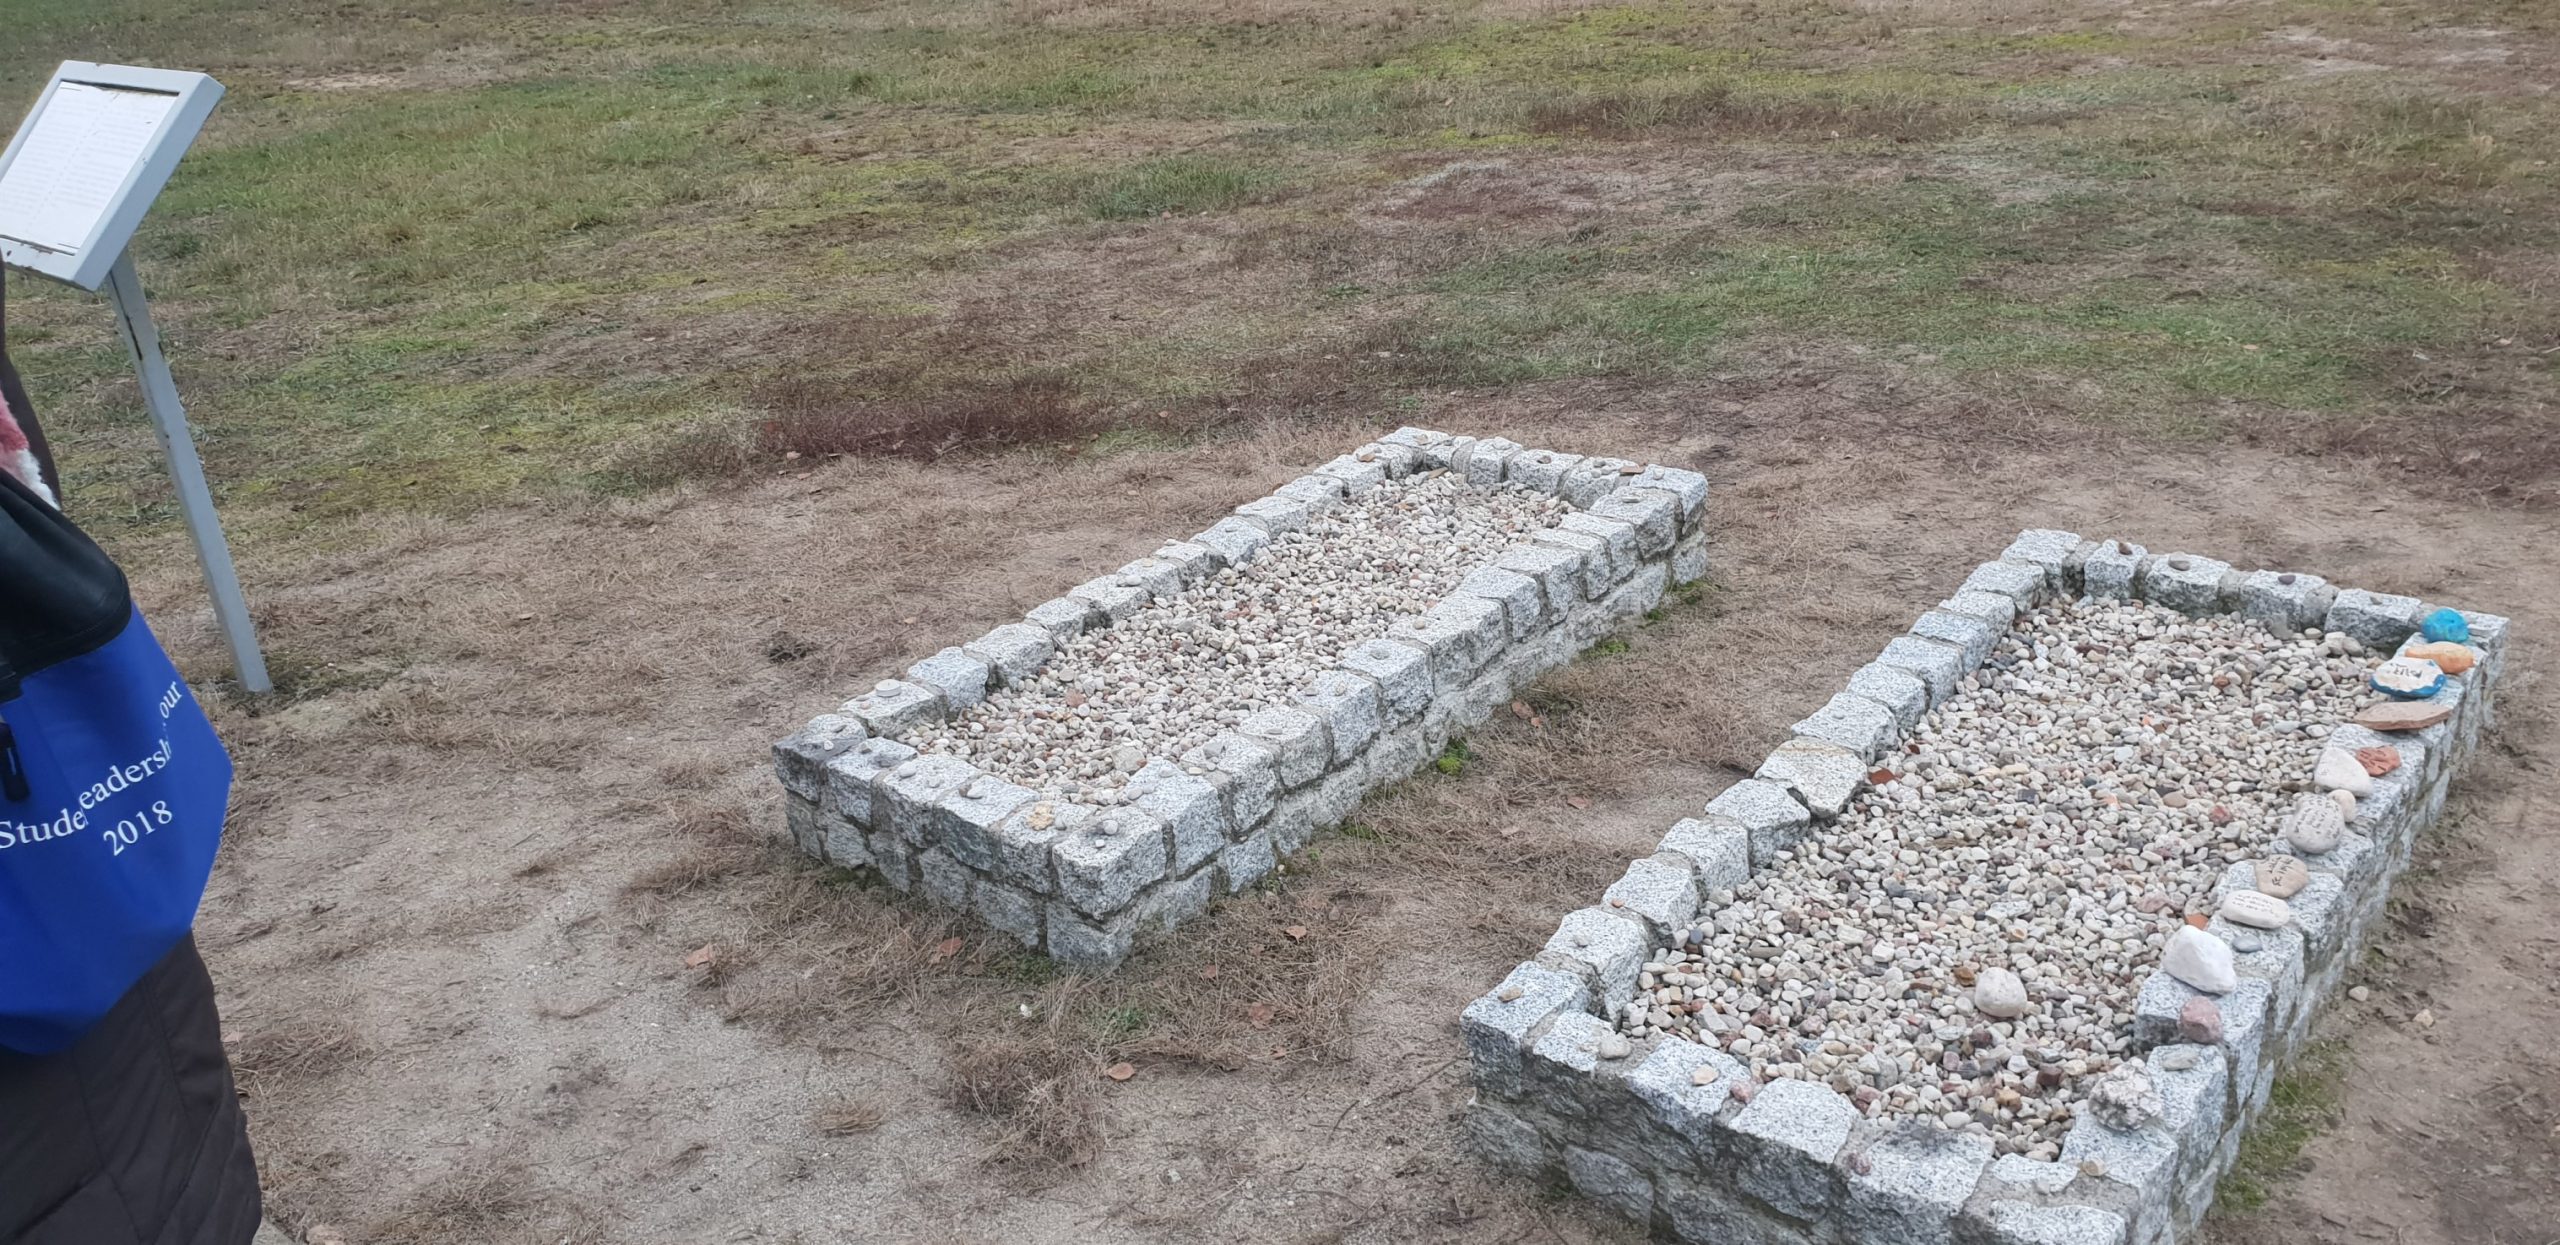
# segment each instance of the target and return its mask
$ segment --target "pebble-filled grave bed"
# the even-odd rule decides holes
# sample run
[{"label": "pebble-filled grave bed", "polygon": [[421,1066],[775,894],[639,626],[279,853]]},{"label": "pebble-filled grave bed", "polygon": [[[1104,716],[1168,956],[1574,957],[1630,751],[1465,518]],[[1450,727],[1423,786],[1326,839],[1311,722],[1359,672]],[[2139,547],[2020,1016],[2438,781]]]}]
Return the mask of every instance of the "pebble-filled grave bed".
[{"label": "pebble-filled grave bed", "polygon": [[2339,986],[2489,718],[2507,644],[2507,619],[2131,543],[2035,529],[1978,568],[1779,743],[1751,776],[1723,788],[1460,1016],[1477,1093],[1464,1116],[1469,1141],[1493,1165],[1531,1179],[1561,1179],[1587,1198],[1685,1245],[2164,1245],[2194,1231],[2325,997]]},{"label": "pebble-filled grave bed", "polygon": [[2277,829],[2332,730],[2372,696],[2365,683],[2374,661],[2348,636],[2282,635],[2231,614],[2194,618],[2141,602],[2050,603],[2021,616],[1974,673],[1873,771],[1842,817],[1741,884],[1708,895],[1710,916],[1654,950],[1620,1025],[1632,1037],[1668,1033],[1716,1044],[1755,1074],[1826,1082],[1872,1118],[1907,1115],[1990,1135],[1999,1151],[2054,1159],[2088,1081],[2132,1054],[2135,997],[2174,929],[2212,914],[2214,885],[2232,863],[2286,856]]},{"label": "pebble-filled grave bed", "polygon": [[1030,607],[1020,619],[916,661],[774,747],[790,832],[802,850],[837,867],[859,868],[1080,968],[1108,968],[1130,953],[1142,932],[1168,929],[1272,873],[1318,829],[1340,823],[1370,790],[1405,778],[1521,688],[1704,574],[1706,479],[1695,472],[1407,427],[1314,468],[1193,535]]}]

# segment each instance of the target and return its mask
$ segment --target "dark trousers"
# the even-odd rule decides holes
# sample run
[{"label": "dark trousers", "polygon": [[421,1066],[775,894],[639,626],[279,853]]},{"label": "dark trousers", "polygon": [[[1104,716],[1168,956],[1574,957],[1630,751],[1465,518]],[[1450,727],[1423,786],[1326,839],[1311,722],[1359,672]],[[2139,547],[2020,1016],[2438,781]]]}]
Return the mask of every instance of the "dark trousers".
[{"label": "dark trousers", "polygon": [[66,1051],[38,1058],[0,1050],[0,1245],[248,1245],[260,1225],[261,1198],[249,1142],[220,1035],[212,981],[190,937],[141,979],[93,1030]]}]

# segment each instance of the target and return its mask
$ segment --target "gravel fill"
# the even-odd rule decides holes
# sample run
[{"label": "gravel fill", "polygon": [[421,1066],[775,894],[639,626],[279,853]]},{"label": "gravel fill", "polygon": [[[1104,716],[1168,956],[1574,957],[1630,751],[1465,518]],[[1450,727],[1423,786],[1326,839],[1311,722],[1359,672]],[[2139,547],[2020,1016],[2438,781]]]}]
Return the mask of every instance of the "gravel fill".
[{"label": "gravel fill", "polygon": [[953,755],[1053,799],[1108,805],[1146,758],[1177,758],[1264,707],[1282,702],[1356,646],[1384,635],[1395,619],[1428,611],[1474,570],[1533,532],[1554,526],[1573,511],[1566,502],[1511,486],[1477,489],[1444,470],[1383,483],[1320,514],[1301,531],[1281,534],[1251,559],[1173,597],[1155,599],[1118,624],[1066,641],[1026,687],[1004,690],[952,719],[916,729],[903,740],[921,752]]},{"label": "gravel fill", "polygon": [[[1860,793],[1844,816],[1734,890],[1716,892],[1675,948],[1657,948],[1619,1025],[1633,1035],[1669,1033],[1719,1045],[1762,1076],[1826,1081],[1872,1116],[1914,1116],[1993,1137],[1998,1151],[2053,1158],[2088,1082],[2129,1056],[2136,992],[2187,913],[2203,911],[2228,865],[2269,855],[2292,792],[2304,789],[2327,732],[2365,703],[2369,661],[2232,616],[2193,618],[2138,603],[2086,603],[2031,610],[2001,639],[1994,654],[1882,764],[1893,780]],[[1974,1011],[1971,985],[1995,968],[2023,977],[2029,1009],[2015,1022]]]}]

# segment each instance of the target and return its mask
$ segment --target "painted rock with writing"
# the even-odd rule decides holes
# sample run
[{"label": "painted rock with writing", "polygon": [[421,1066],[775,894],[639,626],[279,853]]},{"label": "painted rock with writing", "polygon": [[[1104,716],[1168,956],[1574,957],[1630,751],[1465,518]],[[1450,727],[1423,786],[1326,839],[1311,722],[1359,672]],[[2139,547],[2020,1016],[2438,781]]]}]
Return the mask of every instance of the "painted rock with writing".
[{"label": "painted rock with writing", "polygon": [[2469,643],[2470,633],[2466,621],[2458,611],[2448,608],[2439,608],[2426,615],[2420,625],[2420,633],[2427,640],[2433,642]]},{"label": "painted rock with writing", "polygon": [[2221,995],[2236,989],[2238,982],[2234,953],[2229,944],[2205,931],[2191,925],[2179,927],[2165,946],[2161,967],[2173,977],[2189,986],[2206,994]]},{"label": "painted rock with writing", "polygon": [[2290,909],[2285,900],[2258,890],[2236,890],[2225,896],[2218,909],[2218,914],[2232,923],[2259,929],[2279,929],[2291,921]]},{"label": "painted rock with writing", "polygon": [[2294,807],[2283,824],[2282,836],[2289,845],[2302,852],[2317,855],[2334,849],[2344,836],[2345,817],[2336,803],[2323,796],[2306,793],[2298,798]]},{"label": "painted rock with writing", "polygon": [[2368,680],[2375,690],[2399,699],[2422,699],[2435,695],[2444,686],[2445,672],[2432,661],[2406,656],[2387,660],[2374,670]]},{"label": "painted rock with writing", "polygon": [[2345,790],[2360,798],[2371,793],[2373,779],[2350,751],[2334,747],[2325,751],[2318,760],[2313,777],[2315,785],[2323,790]]},{"label": "painted rock with writing", "polygon": [[2358,762],[2369,776],[2380,777],[2397,769],[2402,762],[2397,748],[2376,746],[2355,749],[2353,754]]},{"label": "painted rock with writing", "polygon": [[2252,866],[2253,884],[2257,890],[2280,899],[2286,899],[2300,892],[2308,883],[2309,875],[2306,865],[2296,857],[2283,855],[2275,855],[2254,862]]},{"label": "painted rock with writing", "polygon": [[2414,731],[2437,725],[2449,719],[2452,713],[2451,705],[2424,701],[2380,703],[2361,711],[2351,720],[2354,725],[2381,732]]}]

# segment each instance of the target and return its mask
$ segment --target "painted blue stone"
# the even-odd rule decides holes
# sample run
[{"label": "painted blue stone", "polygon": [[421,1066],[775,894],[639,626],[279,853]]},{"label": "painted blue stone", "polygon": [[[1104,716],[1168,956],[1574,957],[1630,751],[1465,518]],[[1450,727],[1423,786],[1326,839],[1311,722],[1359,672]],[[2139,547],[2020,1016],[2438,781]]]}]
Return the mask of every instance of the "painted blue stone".
[{"label": "painted blue stone", "polygon": [[[2403,700],[2415,700],[2431,698],[2444,688],[2445,676],[2432,662],[2410,658],[2396,658],[2380,667],[2367,679],[2371,688],[2393,698]],[[2381,675],[2395,669],[2415,673],[2422,669],[2433,676],[2407,687],[2393,686],[2384,682]]]},{"label": "painted blue stone", "polygon": [[2458,611],[2448,608],[2440,608],[2427,615],[2422,621],[2420,630],[2425,639],[2431,642],[2469,643],[2470,632],[2466,621]]}]

